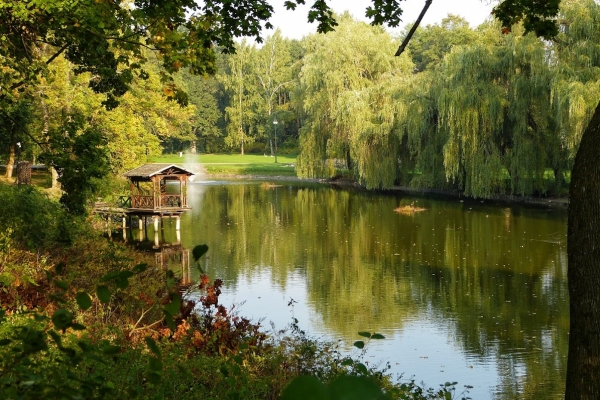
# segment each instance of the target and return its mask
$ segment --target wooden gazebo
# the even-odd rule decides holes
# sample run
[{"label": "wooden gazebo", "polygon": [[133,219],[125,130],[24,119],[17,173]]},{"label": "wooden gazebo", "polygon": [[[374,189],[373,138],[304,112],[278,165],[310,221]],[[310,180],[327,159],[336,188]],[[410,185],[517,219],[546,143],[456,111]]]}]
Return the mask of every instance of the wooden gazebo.
[{"label": "wooden gazebo", "polygon": [[[188,179],[193,173],[173,164],[146,164],[125,173],[124,176],[129,179],[131,186],[131,195],[129,204],[124,205],[132,212],[158,214],[180,214],[185,210],[189,209],[187,199],[187,187]],[[171,181],[179,182],[179,185],[166,185]]]}]

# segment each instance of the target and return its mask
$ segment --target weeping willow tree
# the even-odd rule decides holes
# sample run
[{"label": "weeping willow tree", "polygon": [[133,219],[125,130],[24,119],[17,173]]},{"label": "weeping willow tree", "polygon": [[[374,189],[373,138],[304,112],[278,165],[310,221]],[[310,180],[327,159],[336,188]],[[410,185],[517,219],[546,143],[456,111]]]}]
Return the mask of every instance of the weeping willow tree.
[{"label": "weeping willow tree", "polygon": [[594,0],[579,0],[577,1],[563,1],[559,18],[561,28],[558,36],[553,44],[553,63],[556,73],[553,83],[553,108],[556,120],[556,129],[558,133],[559,145],[554,148],[557,153],[555,173],[558,178],[562,178],[563,173],[571,170],[582,135],[589,122],[600,99],[600,8]]},{"label": "weeping willow tree", "polygon": [[390,37],[383,29],[354,21],[347,13],[339,19],[339,26],[334,33],[310,37],[307,41],[307,50],[300,76],[300,89],[307,118],[300,137],[302,149],[298,159],[298,174],[303,177],[330,177],[334,175],[336,166],[344,165],[357,180],[368,188],[389,187],[393,185],[398,176],[400,147],[404,132],[398,122],[405,115],[405,104],[394,94],[411,79],[412,63],[405,57],[395,58],[391,56],[395,46]]},{"label": "weeping willow tree", "polygon": [[428,25],[417,30],[408,48],[409,54],[415,65],[416,75],[398,96],[404,99],[407,108],[406,113],[407,117],[402,122],[407,135],[407,143],[411,158],[414,162],[417,173],[411,176],[410,185],[414,187],[442,189],[452,188],[446,178],[444,169],[443,148],[448,138],[447,131],[439,128],[439,114],[437,103],[444,82],[440,78],[440,70],[443,58],[459,46],[466,46],[481,40],[480,33],[470,28],[466,20],[454,15],[450,15],[442,20],[440,24]]},{"label": "weeping willow tree", "polygon": [[506,71],[504,78],[507,98],[504,122],[499,144],[504,158],[504,167],[510,176],[508,192],[521,195],[539,194],[544,193],[549,189],[544,181],[546,168],[551,166],[549,155],[552,149],[558,145],[550,107],[551,84],[553,73],[548,64],[548,53],[543,43],[533,35],[522,36],[506,35],[504,44],[499,50],[500,69]]},{"label": "weeping willow tree", "polygon": [[[524,195],[545,191],[543,180],[547,161],[546,157],[548,138],[551,134],[548,129],[549,123],[550,85],[552,73],[547,62],[547,53],[543,43],[533,35],[525,36],[510,34],[502,37],[498,36],[495,42],[485,39],[474,45],[457,49],[445,58],[442,70],[444,84],[438,99],[440,130],[447,133],[447,140],[443,150],[446,178],[454,183],[467,195],[475,197],[487,197],[506,192]],[[489,25],[488,29],[499,31],[498,27]]]},{"label": "weeping willow tree", "polygon": [[393,46],[386,32],[354,21],[348,15],[341,17],[339,29],[326,35],[312,36],[305,41],[305,52],[296,101],[301,102],[306,116],[300,138],[301,152],[298,161],[298,174],[303,177],[332,177],[338,173],[338,168],[347,168],[352,178],[369,188],[385,188],[397,183],[440,189],[454,189],[468,196],[486,198],[501,194],[530,195],[565,194],[570,171],[581,136],[599,99],[600,71],[600,20],[599,5],[590,0],[565,1],[560,16],[562,27],[556,41],[544,41],[533,35],[524,35],[523,28],[515,27],[512,32],[501,33],[501,25],[489,22],[472,31],[460,18],[449,16],[441,26],[426,27],[409,57],[394,60],[385,56]]}]

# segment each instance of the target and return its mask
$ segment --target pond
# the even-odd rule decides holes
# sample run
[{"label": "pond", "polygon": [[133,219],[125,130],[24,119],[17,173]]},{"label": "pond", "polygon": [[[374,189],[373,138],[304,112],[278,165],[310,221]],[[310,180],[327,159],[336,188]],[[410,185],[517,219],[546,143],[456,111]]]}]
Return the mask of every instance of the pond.
[{"label": "pond", "polygon": [[[207,243],[210,249],[202,265],[210,276],[224,279],[223,305],[238,304],[240,314],[263,322],[264,329],[283,328],[297,317],[301,328],[314,336],[328,340],[340,340],[345,351],[357,355],[351,343],[360,339],[359,331],[379,332],[386,339],[368,342],[365,361],[382,367],[389,363],[392,373],[437,387],[440,383],[457,381],[460,393],[464,385],[472,385],[468,395],[475,399],[557,399],[563,396],[568,340],[568,308],[566,236],[566,212],[499,205],[471,201],[413,198],[395,193],[376,193],[316,184],[242,182],[197,182],[190,186],[191,211],[183,215],[181,237],[184,248]],[[395,212],[396,207],[407,205],[425,209],[417,212]],[[175,233],[165,228],[166,241]]]}]

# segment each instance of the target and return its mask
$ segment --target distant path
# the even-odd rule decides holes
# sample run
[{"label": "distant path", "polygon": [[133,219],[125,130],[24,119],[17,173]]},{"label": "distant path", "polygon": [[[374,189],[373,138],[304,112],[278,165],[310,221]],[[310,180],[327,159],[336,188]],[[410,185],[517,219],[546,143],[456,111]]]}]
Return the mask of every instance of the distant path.
[{"label": "distant path", "polygon": [[196,175],[207,175],[207,171],[203,164],[199,163],[176,163],[183,167]]}]

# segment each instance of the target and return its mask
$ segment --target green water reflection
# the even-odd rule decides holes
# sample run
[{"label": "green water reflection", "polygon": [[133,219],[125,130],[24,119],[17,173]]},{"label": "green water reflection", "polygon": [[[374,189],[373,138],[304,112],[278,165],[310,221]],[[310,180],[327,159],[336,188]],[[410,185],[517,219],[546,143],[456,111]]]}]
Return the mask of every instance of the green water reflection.
[{"label": "green water reflection", "polygon": [[[393,342],[407,326],[425,320],[444,328],[445,338],[471,362],[489,365],[491,387],[472,394],[474,398],[529,399],[549,399],[562,397],[568,338],[568,296],[566,284],[566,214],[561,211],[548,211],[464,202],[416,199],[322,186],[307,186],[285,183],[278,187],[267,188],[257,183],[231,183],[191,186],[190,202],[193,208],[182,220],[182,244],[188,248],[201,243],[209,244],[209,257],[203,262],[212,275],[222,277],[228,286],[235,287],[242,278],[268,272],[273,287],[285,288],[293,277],[301,276],[306,290],[306,307],[320,318],[320,330],[351,343],[359,330],[378,331],[391,338],[388,346],[402,346]],[[425,211],[407,215],[396,213],[394,208],[414,202]],[[461,381],[477,384],[466,375]]]}]

